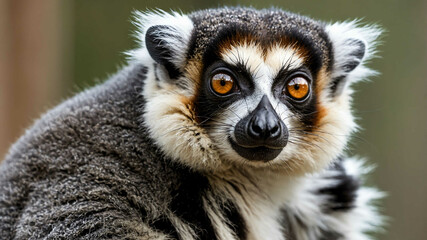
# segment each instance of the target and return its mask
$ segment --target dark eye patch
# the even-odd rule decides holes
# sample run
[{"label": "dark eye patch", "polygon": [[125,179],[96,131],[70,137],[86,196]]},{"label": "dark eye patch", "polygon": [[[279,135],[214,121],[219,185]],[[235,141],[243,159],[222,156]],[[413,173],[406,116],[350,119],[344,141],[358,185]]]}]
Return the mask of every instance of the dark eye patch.
[{"label": "dark eye patch", "polygon": [[[308,129],[314,126],[318,117],[317,95],[315,90],[316,86],[316,82],[313,78],[310,71],[308,67],[304,66],[297,69],[290,70],[286,68],[282,68],[276,76],[273,83],[272,89],[273,95],[289,108],[293,113],[297,115],[300,120]],[[301,76],[308,80],[311,88],[310,92],[308,96],[302,100],[292,98],[284,93],[286,87],[288,82],[292,79],[299,76]]]},{"label": "dark eye patch", "polygon": [[[198,93],[195,104],[197,116],[198,116],[199,122],[208,123],[210,118],[211,118],[222,111],[226,111],[225,109],[235,101],[253,93],[254,89],[254,83],[251,75],[243,65],[233,66],[221,60],[219,60],[204,69]],[[223,96],[216,93],[212,89],[211,80],[214,75],[221,72],[225,72],[234,78],[235,90],[231,93]]]}]

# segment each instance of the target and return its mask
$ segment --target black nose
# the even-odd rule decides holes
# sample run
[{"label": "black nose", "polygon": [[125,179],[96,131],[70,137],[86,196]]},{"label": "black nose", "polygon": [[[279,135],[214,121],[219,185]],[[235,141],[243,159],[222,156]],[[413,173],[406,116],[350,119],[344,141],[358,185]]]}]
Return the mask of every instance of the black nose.
[{"label": "black nose", "polygon": [[260,104],[254,112],[251,117],[247,126],[248,127],[247,131],[249,136],[254,140],[264,142],[268,142],[276,140],[280,136],[281,128],[282,128],[281,124],[281,120],[277,117],[275,112],[270,109],[271,105],[267,99],[267,103],[262,103],[266,98],[263,98]]},{"label": "black nose", "polygon": [[258,160],[267,161],[275,158],[287,144],[288,138],[288,132],[286,126],[277,114],[266,95],[264,95],[256,108],[247,116],[239,121],[236,125],[234,133],[236,141],[230,140],[233,148],[240,155],[250,160]]},{"label": "black nose", "polygon": [[247,131],[248,136],[252,143],[252,145],[259,146],[264,146],[272,148],[282,148],[286,146],[287,140],[287,130],[285,125],[279,117],[268,99],[268,98],[265,94],[261,100],[257,107],[252,112],[248,117],[249,117],[248,121],[246,125]]}]

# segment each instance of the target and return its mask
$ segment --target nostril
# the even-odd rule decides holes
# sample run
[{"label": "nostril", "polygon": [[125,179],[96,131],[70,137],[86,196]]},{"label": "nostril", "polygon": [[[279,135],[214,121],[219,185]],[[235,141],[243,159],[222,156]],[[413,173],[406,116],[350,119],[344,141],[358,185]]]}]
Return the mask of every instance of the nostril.
[{"label": "nostril", "polygon": [[253,132],[258,134],[262,134],[262,130],[263,131],[261,127],[255,124],[252,125],[252,130]]},{"label": "nostril", "polygon": [[279,130],[279,126],[277,125],[273,126],[274,127],[270,130],[270,134],[272,135],[275,135]]},{"label": "nostril", "polygon": [[258,106],[249,114],[237,123],[234,133],[237,143],[241,146],[253,148],[262,147],[273,149],[280,149],[286,146],[288,139],[288,132],[286,126],[277,114],[266,96],[264,96]]}]

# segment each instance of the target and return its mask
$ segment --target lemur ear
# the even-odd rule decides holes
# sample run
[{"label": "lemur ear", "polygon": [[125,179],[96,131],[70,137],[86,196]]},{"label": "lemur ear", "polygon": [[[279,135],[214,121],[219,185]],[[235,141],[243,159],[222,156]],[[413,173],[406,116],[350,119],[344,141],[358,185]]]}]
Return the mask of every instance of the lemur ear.
[{"label": "lemur ear", "polygon": [[366,46],[363,40],[350,38],[352,39],[350,39],[346,40],[345,45],[347,51],[346,54],[346,60],[343,62],[341,67],[343,72],[348,73],[354,70],[362,61],[365,54],[366,48]]},{"label": "lemur ear", "polygon": [[339,96],[352,83],[375,74],[375,71],[373,71],[364,66],[364,63],[371,58],[375,53],[376,40],[381,33],[381,29],[375,26],[361,27],[355,22],[347,22],[343,23],[337,23],[326,26],[326,31],[332,43],[333,65],[330,84],[329,85],[331,96]]},{"label": "lemur ear", "polygon": [[135,12],[135,19],[134,23],[138,28],[136,35],[137,39],[141,44],[140,48],[127,52],[130,57],[130,59],[139,62],[147,62],[147,57],[151,58],[158,65],[162,65],[155,71],[162,71],[162,75],[164,73],[166,78],[177,79],[182,73],[187,62],[187,54],[193,29],[194,28],[193,23],[190,18],[186,15],[175,12],[168,13],[160,10],[152,12]]},{"label": "lemur ear", "polygon": [[171,79],[175,79],[181,75],[180,69],[172,62],[172,58],[177,55],[173,51],[169,46],[168,40],[172,40],[173,36],[170,34],[168,34],[169,27],[164,25],[155,25],[157,26],[152,26],[146,31],[145,38],[146,49],[155,62],[159,63],[165,67]]}]

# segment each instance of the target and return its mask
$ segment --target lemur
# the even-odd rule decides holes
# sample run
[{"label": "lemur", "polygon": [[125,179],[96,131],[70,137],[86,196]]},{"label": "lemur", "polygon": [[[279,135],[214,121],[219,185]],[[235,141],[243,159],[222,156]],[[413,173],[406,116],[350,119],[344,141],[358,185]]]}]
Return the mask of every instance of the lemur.
[{"label": "lemur", "polygon": [[278,9],[224,8],[197,11],[189,14],[158,11],[136,13],[137,37],[141,47],[128,52],[128,64],[108,80],[71,98],[43,115],[11,148],[0,168],[0,235],[2,239],[147,239],[298,240],[371,239],[370,233],[382,226],[383,218],[373,203],[384,195],[374,188],[363,186],[363,177],[369,170],[362,161],[344,154],[350,136],[357,128],[351,109],[352,83],[367,78],[375,72],[364,65],[374,55],[376,40],[382,31],[376,26],[362,26],[356,21],[336,23],[327,23]]}]

